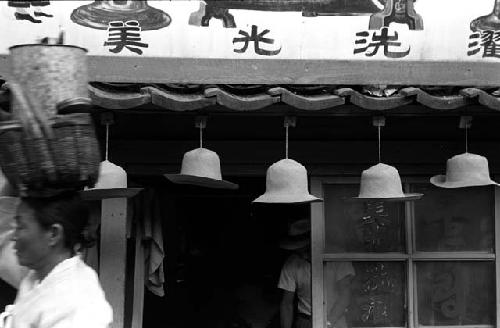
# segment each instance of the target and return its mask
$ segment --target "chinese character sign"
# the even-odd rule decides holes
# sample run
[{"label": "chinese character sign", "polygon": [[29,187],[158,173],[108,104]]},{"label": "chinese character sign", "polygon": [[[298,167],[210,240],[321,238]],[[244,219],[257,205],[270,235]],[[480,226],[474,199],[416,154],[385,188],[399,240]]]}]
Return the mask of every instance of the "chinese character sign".
[{"label": "chinese character sign", "polygon": [[168,1],[150,0],[124,1],[112,0],[57,0],[10,0],[0,2],[0,56],[9,55],[9,46],[36,43],[45,38],[52,39],[64,31],[65,43],[87,48],[89,56],[172,58],[320,60],[445,61],[494,62],[498,60],[497,47],[500,28],[500,0],[292,0],[254,0],[250,1],[232,0],[223,1],[215,0]]}]

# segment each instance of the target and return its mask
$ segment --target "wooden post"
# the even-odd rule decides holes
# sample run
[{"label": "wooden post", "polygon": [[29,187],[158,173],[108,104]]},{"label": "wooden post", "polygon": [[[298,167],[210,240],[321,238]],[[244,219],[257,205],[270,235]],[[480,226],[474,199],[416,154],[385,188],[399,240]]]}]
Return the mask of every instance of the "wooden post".
[{"label": "wooden post", "polygon": [[132,319],[131,328],[142,328],[143,322],[144,296],[145,272],[145,251],[144,247],[142,243],[142,238],[141,225],[139,222],[135,222],[136,226],[135,241],[135,256],[134,275],[133,300]]},{"label": "wooden post", "polygon": [[100,280],[107,299],[113,309],[113,321],[111,328],[124,328],[125,292],[126,270],[126,230],[127,224],[126,220],[127,204],[127,198],[108,198],[102,199],[101,218],[101,237],[100,242],[101,252],[99,270]]}]

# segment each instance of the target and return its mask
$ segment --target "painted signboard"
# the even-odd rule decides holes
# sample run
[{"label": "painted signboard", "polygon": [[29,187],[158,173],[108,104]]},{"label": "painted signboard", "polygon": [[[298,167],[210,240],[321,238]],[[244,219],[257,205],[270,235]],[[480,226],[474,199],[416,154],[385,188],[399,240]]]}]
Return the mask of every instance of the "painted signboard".
[{"label": "painted signboard", "polygon": [[0,1],[0,54],[8,54],[8,48],[16,44],[33,43],[47,37],[54,38],[64,31],[66,43],[88,48],[90,55],[107,56],[125,56],[193,58],[264,59],[316,59],[341,60],[498,61],[500,53],[500,0],[314,0],[142,1],[119,0],[111,1],[12,1]]}]

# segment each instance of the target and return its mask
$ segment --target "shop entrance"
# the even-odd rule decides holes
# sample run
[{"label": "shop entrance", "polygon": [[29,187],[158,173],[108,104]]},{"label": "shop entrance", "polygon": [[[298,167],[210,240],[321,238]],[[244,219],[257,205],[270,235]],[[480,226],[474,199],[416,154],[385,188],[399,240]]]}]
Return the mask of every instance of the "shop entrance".
[{"label": "shop entrance", "polygon": [[280,237],[286,230],[287,222],[300,216],[309,216],[309,206],[252,205],[251,201],[264,192],[265,183],[261,177],[227,179],[240,185],[238,191],[225,191],[167,184],[159,189],[164,200],[164,217],[163,221],[165,252],[165,297],[157,297],[146,290],[144,310],[144,327],[186,327],[279,328],[279,305],[281,293],[277,286],[281,267],[288,253],[278,247]]}]

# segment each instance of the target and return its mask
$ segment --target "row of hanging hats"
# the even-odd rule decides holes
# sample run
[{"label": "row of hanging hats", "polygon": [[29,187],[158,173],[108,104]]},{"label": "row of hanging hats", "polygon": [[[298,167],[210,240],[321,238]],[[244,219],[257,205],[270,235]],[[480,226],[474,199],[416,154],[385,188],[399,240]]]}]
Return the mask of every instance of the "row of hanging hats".
[{"label": "row of hanging hats", "polygon": [[[287,116],[284,123],[285,129],[285,158],[271,165],[266,172],[266,192],[255,199],[253,203],[308,203],[322,201],[322,199],[309,193],[307,171],[303,165],[288,157],[288,141],[289,127],[294,127],[296,122],[294,117]],[[424,194],[418,193],[404,193],[398,170],[392,166],[381,162],[381,129],[385,124],[385,117],[375,116],[372,124],[378,128],[378,163],[363,171],[361,175],[359,195],[345,200],[354,201],[368,201],[372,200],[395,201],[411,201],[420,199]],[[216,153],[203,147],[203,130],[206,126],[206,117],[197,117],[196,126],[200,131],[200,147],[184,154],[180,174],[165,174],[166,178],[177,184],[187,184],[210,188],[227,189],[237,189],[238,185],[222,179],[220,165],[220,158]],[[465,129],[466,138],[466,153],[454,156],[447,161],[446,175],[437,175],[431,178],[430,182],[436,186],[446,188],[454,188],[489,185],[498,185],[489,177],[488,161],[484,156],[468,153],[467,140],[467,130],[470,126],[471,117],[462,117],[460,127]]]}]

